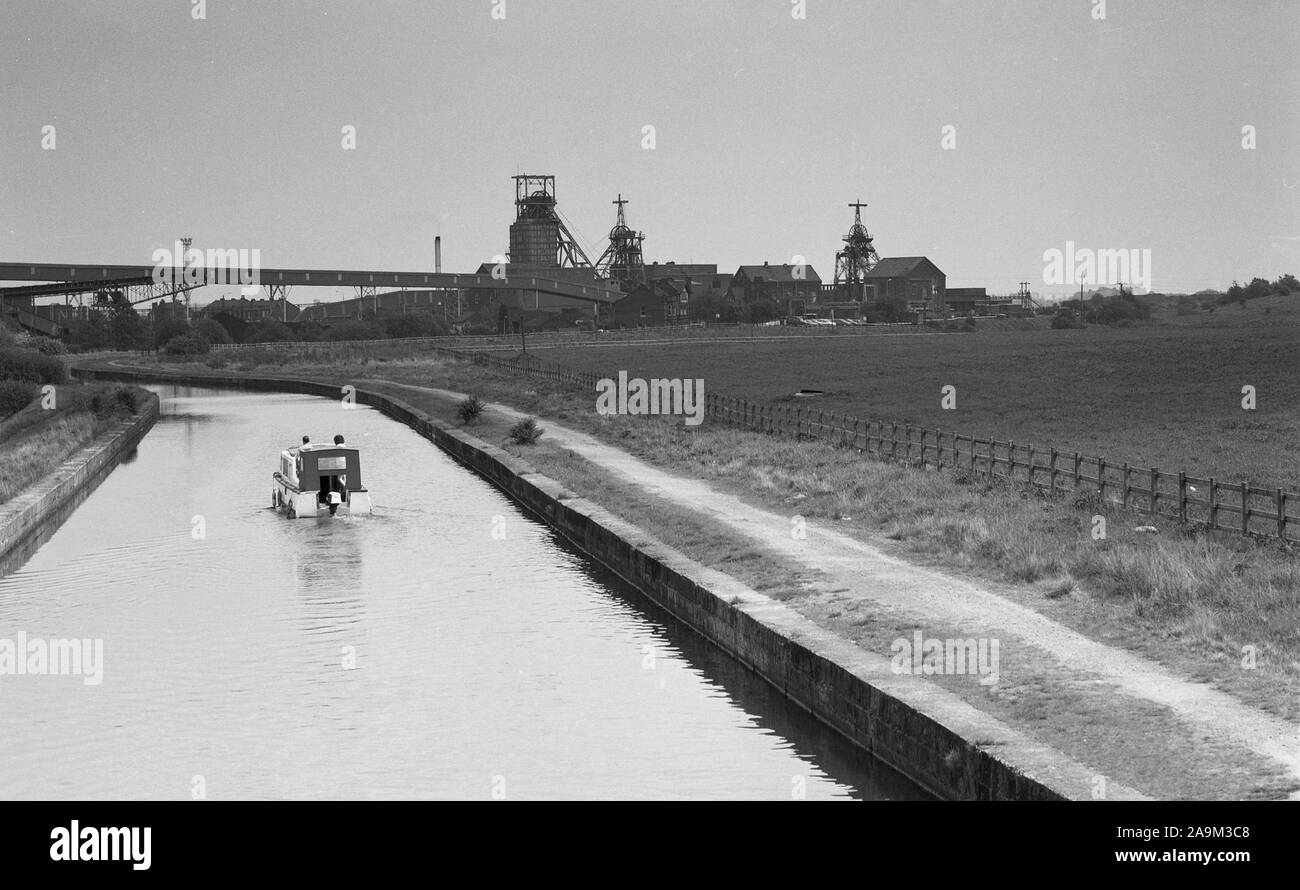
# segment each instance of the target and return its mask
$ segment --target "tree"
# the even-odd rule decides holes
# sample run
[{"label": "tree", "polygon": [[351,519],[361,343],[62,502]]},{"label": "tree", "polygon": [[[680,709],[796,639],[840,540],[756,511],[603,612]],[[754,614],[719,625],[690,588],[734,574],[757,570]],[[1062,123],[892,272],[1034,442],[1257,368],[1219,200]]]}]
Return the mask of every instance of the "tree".
[{"label": "tree", "polygon": [[243,339],[243,343],[257,343],[291,341],[294,339],[292,332],[284,325],[276,320],[267,318],[260,321],[250,327],[246,332]]},{"label": "tree", "polygon": [[1245,295],[1247,299],[1251,299],[1266,296],[1272,291],[1272,286],[1268,281],[1262,278],[1254,277],[1246,288]]},{"label": "tree", "polygon": [[410,338],[443,336],[449,332],[449,327],[443,319],[430,313],[421,312],[387,316],[382,319],[382,324],[385,334],[390,338]]},{"label": "tree", "polygon": [[386,333],[381,325],[372,319],[364,320],[351,320],[332,325],[326,333],[325,339],[332,341],[349,341],[386,339]]},{"label": "tree", "polygon": [[104,349],[110,344],[110,335],[107,321],[102,313],[97,311],[90,311],[84,318],[76,319],[69,323],[67,339],[70,344],[78,349],[90,351]]},{"label": "tree", "polygon": [[1279,277],[1273,284],[1272,289],[1274,294],[1284,295],[1300,291],[1300,281],[1297,281],[1294,275],[1288,273]]},{"label": "tree", "polygon": [[148,327],[146,323],[136,310],[124,300],[114,301],[108,311],[109,343],[114,349],[125,350],[147,349],[150,342]]},{"label": "tree", "polygon": [[201,337],[210,344],[228,344],[233,343],[233,338],[228,330],[219,322],[211,318],[202,318],[191,327],[192,332]]},{"label": "tree", "polygon": [[765,300],[756,300],[746,306],[743,315],[745,322],[752,324],[761,324],[781,317],[781,313],[775,301],[769,299]]}]

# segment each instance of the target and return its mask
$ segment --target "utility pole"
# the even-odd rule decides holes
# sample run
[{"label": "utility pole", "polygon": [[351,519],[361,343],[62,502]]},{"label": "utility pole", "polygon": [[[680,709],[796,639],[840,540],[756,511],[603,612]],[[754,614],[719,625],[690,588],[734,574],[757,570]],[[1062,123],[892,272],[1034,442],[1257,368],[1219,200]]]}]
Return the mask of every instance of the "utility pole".
[{"label": "utility pole", "polygon": [[[188,252],[192,243],[192,237],[183,237],[181,241],[183,248],[182,256],[179,260],[178,264],[183,270],[185,262],[185,256]],[[191,294],[190,290],[184,290],[185,316],[187,326],[190,322],[190,304]]]}]

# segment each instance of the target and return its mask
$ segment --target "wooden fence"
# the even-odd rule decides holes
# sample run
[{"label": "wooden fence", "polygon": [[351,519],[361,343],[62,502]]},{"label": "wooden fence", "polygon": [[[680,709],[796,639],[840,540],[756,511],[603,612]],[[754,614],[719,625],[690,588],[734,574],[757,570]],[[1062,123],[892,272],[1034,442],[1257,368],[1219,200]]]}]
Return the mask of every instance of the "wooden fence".
[{"label": "wooden fence", "polygon": [[[826,441],[888,460],[923,468],[953,468],[1003,478],[1050,492],[1095,496],[1125,509],[1177,519],[1181,522],[1287,541],[1300,540],[1300,493],[1249,485],[1248,481],[1231,482],[1167,472],[1029,444],[995,440],[790,405],[759,403],[708,392],[705,397],[705,418],[761,432]],[[472,353],[436,346],[435,351],[462,360],[594,390],[597,380],[618,376],[557,367],[529,358],[504,359],[484,352]]]}]

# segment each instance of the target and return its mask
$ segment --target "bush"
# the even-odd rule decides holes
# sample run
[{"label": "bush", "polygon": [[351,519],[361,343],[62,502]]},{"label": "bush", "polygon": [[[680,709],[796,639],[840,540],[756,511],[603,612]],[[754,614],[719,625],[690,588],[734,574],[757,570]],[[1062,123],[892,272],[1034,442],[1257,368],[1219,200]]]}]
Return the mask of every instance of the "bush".
[{"label": "bush", "polygon": [[483,411],[484,405],[477,395],[471,395],[457,404],[457,413],[461,420],[462,424],[468,424],[477,420]]},{"label": "bush", "polygon": [[407,313],[401,315],[385,316],[382,320],[382,326],[386,337],[394,339],[407,338],[418,338],[444,336],[449,333],[449,328],[443,319],[430,313]]},{"label": "bush", "polygon": [[127,411],[132,414],[138,413],[141,394],[135,387],[127,385],[118,385],[113,391],[113,398],[116,403]]},{"label": "bush", "polygon": [[6,417],[20,410],[33,401],[41,391],[39,385],[28,381],[12,380],[0,380],[0,418]]},{"label": "bush", "polygon": [[164,354],[175,356],[191,356],[207,354],[210,348],[209,341],[195,333],[189,332],[172,338],[163,347]]},{"label": "bush", "polygon": [[211,344],[230,344],[234,342],[230,332],[219,322],[211,318],[203,318],[192,326],[191,332],[201,337]]},{"label": "bush", "polygon": [[508,433],[509,438],[519,445],[532,445],[539,439],[543,432],[542,428],[537,425],[535,418],[529,416],[512,426]]},{"label": "bush", "polygon": [[59,384],[67,380],[67,370],[63,362],[56,358],[31,349],[10,348],[0,350],[0,380],[16,380],[42,384],[48,383]]},{"label": "bush", "polygon": [[295,339],[293,333],[283,324],[272,319],[265,319],[250,327],[245,333],[242,342],[247,343],[258,343],[291,341]]},{"label": "bush", "polygon": [[384,329],[377,322],[370,320],[355,320],[341,323],[331,326],[325,335],[325,339],[331,341],[350,341],[388,339]]},{"label": "bush", "polygon": [[36,341],[36,350],[42,354],[47,355],[64,355],[68,351],[66,345],[60,340],[45,338],[41,338]]},{"label": "bush", "polygon": [[1053,319],[1051,325],[1051,329],[1077,329],[1083,327],[1078,318],[1072,312],[1064,311],[1058,313]]}]

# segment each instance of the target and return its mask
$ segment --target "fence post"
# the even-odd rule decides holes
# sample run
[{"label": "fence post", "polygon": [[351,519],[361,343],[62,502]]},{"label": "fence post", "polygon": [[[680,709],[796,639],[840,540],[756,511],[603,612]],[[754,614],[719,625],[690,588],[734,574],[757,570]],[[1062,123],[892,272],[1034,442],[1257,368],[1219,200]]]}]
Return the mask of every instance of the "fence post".
[{"label": "fence post", "polygon": [[1181,523],[1186,523],[1187,519],[1187,484],[1185,471],[1179,471],[1179,515]]},{"label": "fence post", "polygon": [[1013,482],[1015,481],[1015,445],[1014,440],[1010,440],[1008,444],[1008,479]]},{"label": "fence post", "polygon": [[1209,481],[1209,526],[1212,528],[1218,528],[1217,519],[1218,506],[1217,501],[1217,480],[1212,476]]},{"label": "fence post", "polygon": [[1035,447],[1031,444],[1028,448],[1028,481],[1032,488],[1035,483],[1035,468],[1036,452]]},{"label": "fence post", "polygon": [[890,456],[891,460],[896,459],[897,441],[896,437],[897,427],[897,423],[891,423],[891,449]]},{"label": "fence post", "polygon": [[976,445],[977,439],[972,434],[969,438],[969,468],[973,474],[976,470]]},{"label": "fence post", "polygon": [[1286,494],[1282,488],[1276,489],[1275,502],[1278,519],[1278,536],[1282,541],[1286,541],[1286,527],[1287,523],[1286,510]]},{"label": "fence post", "polygon": [[1098,492],[1104,501],[1105,495],[1105,462],[1103,457],[1097,458],[1098,472]]},{"label": "fence post", "polygon": [[911,446],[912,442],[911,437],[911,428],[910,423],[905,425],[905,432],[906,450],[905,459],[909,464],[911,461]]},{"label": "fence post", "polygon": [[1121,496],[1121,501],[1123,509],[1128,510],[1130,503],[1130,465],[1125,461],[1122,466],[1122,484],[1123,488]]},{"label": "fence post", "polygon": [[1057,450],[1051,447],[1050,452],[1049,479],[1049,494],[1054,498],[1056,491],[1056,477],[1057,471],[1056,467],[1057,457]]},{"label": "fence post", "polygon": [[1249,488],[1247,480],[1243,480],[1240,485],[1241,493],[1241,533],[1248,536],[1249,530],[1249,518],[1250,514],[1249,503]]},{"label": "fence post", "polygon": [[1076,451],[1073,458],[1073,488],[1078,490],[1080,483],[1080,476],[1081,458],[1080,453]]},{"label": "fence post", "polygon": [[1159,492],[1159,473],[1158,468],[1152,467],[1150,473],[1150,481],[1149,512],[1154,515],[1157,511]]}]

